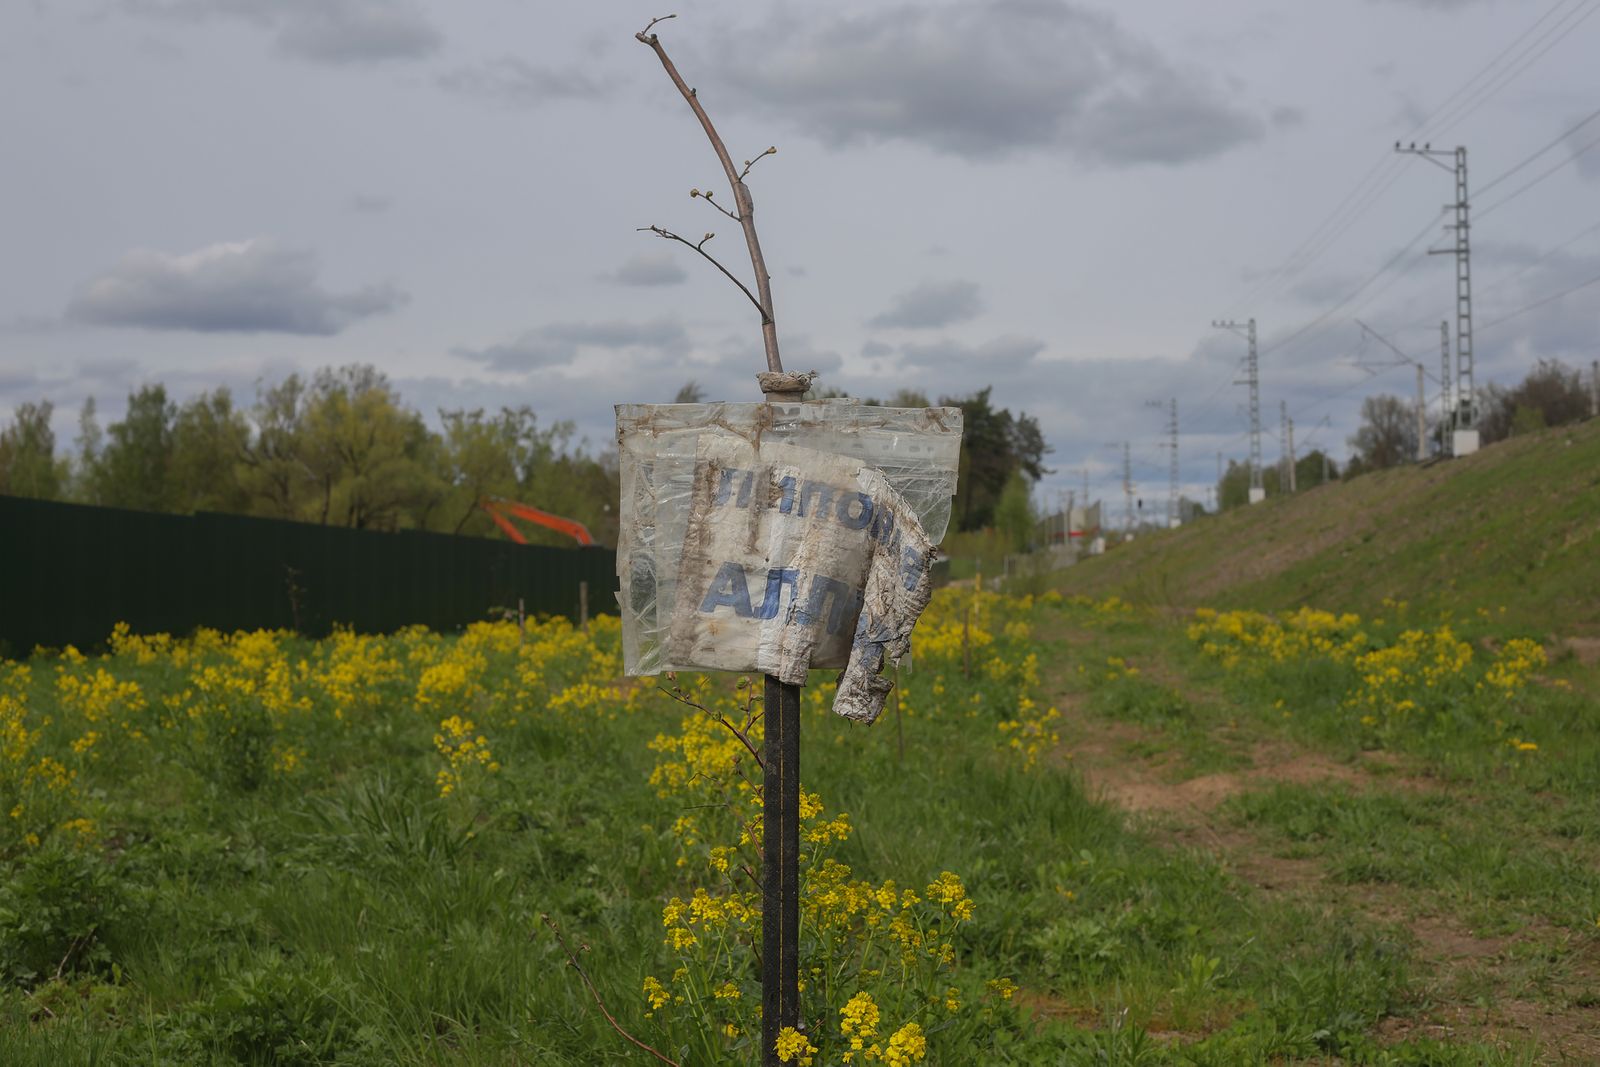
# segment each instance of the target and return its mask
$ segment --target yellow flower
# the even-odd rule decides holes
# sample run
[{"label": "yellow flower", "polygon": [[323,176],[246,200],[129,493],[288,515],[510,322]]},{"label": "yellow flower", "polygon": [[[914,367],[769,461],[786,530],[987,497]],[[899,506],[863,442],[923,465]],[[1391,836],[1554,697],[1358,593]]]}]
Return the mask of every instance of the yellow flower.
[{"label": "yellow flower", "polygon": [[915,1022],[909,1022],[893,1034],[883,1052],[883,1061],[893,1067],[906,1067],[912,1063],[921,1061],[926,1057],[927,1042],[919,1025]]},{"label": "yellow flower", "polygon": [[1010,1000],[1014,994],[1017,988],[1011,979],[1004,977],[990,980],[987,984],[987,989],[1002,1000]]},{"label": "yellow flower", "polygon": [[818,1050],[807,1038],[793,1027],[783,1027],[776,1038],[775,1049],[781,1063],[797,1063],[799,1067],[810,1067],[814,1056]]},{"label": "yellow flower", "polygon": [[[839,1012],[842,1018],[841,1029],[843,1034],[859,1039],[869,1038],[875,1035],[880,1016],[880,1012],[870,993],[863,991],[855,994]],[[852,1042],[852,1048],[861,1048],[860,1040],[856,1040]]]}]

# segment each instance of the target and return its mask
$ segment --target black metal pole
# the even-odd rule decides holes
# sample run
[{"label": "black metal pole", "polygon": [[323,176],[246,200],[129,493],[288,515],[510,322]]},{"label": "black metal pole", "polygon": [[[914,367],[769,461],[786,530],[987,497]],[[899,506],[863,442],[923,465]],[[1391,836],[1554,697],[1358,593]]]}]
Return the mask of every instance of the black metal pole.
[{"label": "black metal pole", "polygon": [[763,1007],[761,1064],[777,1067],[776,1040],[782,1028],[799,1026],[798,973],[799,894],[798,881],[800,755],[800,715],[799,686],[787,684],[770,675],[765,677],[764,701],[763,848],[762,893],[763,905],[762,982]]}]

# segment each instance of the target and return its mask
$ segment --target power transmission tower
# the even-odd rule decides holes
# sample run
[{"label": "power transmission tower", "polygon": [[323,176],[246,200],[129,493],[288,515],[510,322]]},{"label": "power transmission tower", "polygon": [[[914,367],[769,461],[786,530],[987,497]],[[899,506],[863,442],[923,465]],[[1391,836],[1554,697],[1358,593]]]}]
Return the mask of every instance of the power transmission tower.
[{"label": "power transmission tower", "polygon": [[1265,493],[1262,481],[1262,469],[1260,434],[1259,369],[1257,342],[1256,320],[1252,318],[1242,324],[1234,320],[1222,321],[1214,320],[1212,326],[1238,333],[1243,329],[1248,342],[1247,371],[1245,380],[1233,384],[1247,384],[1249,388],[1249,410],[1251,425],[1251,445],[1249,502],[1253,504],[1264,499]]},{"label": "power transmission tower", "polygon": [[1286,431],[1288,450],[1288,491],[1292,494],[1297,492],[1296,461],[1294,430],[1294,423],[1292,418],[1287,418],[1286,423]]},{"label": "power transmission tower", "polygon": [[1280,457],[1279,470],[1280,474],[1279,487],[1280,494],[1290,493],[1290,471],[1292,467],[1289,421],[1286,401],[1280,399]]},{"label": "power transmission tower", "polygon": [[1417,462],[1422,463],[1427,458],[1426,435],[1426,408],[1424,374],[1424,366],[1419,362],[1415,366],[1416,372],[1417,398],[1416,409],[1417,431]]},{"label": "power transmission tower", "polygon": [[1179,485],[1180,479],[1178,401],[1175,396],[1170,402],[1170,413],[1169,432],[1170,436],[1169,473],[1169,505],[1168,524],[1169,528],[1176,528],[1181,522]]},{"label": "power transmission tower", "polygon": [[1441,350],[1441,381],[1442,385],[1440,439],[1440,455],[1448,458],[1451,454],[1451,442],[1449,432],[1451,407],[1452,409],[1450,342],[1448,320],[1441,320],[1440,328]]},{"label": "power transmission tower", "polygon": [[[1419,156],[1447,171],[1453,171],[1455,182],[1454,222],[1446,228],[1455,230],[1454,248],[1429,249],[1429,254],[1454,254],[1456,261],[1456,392],[1453,416],[1453,431],[1461,436],[1454,439],[1453,453],[1467,454],[1477,449],[1476,410],[1474,380],[1470,250],[1470,205],[1468,197],[1467,150],[1464,146],[1448,149],[1432,149],[1430,144],[1402,146],[1396,141],[1395,152]],[[1441,162],[1440,157],[1453,159],[1453,166]]]},{"label": "power transmission tower", "polygon": [[1131,532],[1133,528],[1133,502],[1134,492],[1131,471],[1131,442],[1125,441],[1123,445],[1124,452],[1123,463],[1123,487],[1125,499],[1125,531]]},{"label": "power transmission tower", "polygon": [[1083,511],[1082,520],[1079,528],[1083,535],[1087,545],[1087,532],[1089,528],[1089,511],[1091,503],[1090,492],[1090,473],[1089,468],[1086,464],[1081,471],[1083,481],[1082,502],[1079,509]]},{"label": "power transmission tower", "polygon": [[1600,416],[1600,360],[1592,361],[1591,370],[1590,413],[1591,417]]},{"label": "power transmission tower", "polygon": [[1168,409],[1168,418],[1166,430],[1168,438],[1161,446],[1169,450],[1169,493],[1167,509],[1167,528],[1175,528],[1179,523],[1179,479],[1178,422],[1177,398],[1175,397],[1166,402],[1154,401],[1147,402],[1147,406]]}]

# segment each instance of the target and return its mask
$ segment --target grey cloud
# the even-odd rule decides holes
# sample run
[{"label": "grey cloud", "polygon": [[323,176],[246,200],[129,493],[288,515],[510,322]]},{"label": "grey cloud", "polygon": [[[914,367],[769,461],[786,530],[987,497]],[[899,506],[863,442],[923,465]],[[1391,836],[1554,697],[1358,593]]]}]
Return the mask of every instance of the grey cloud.
[{"label": "grey cloud", "polygon": [[1483,0],[1368,0],[1373,3],[1448,11],[1459,10],[1483,2]]},{"label": "grey cloud", "polygon": [[220,243],[179,256],[148,250],[129,251],[113,268],[82,285],[68,303],[65,314],[71,320],[99,325],[207,332],[273,332],[309,335],[333,335],[362,318],[394,310],[406,302],[406,295],[390,284],[373,285],[352,293],[333,294],[318,284],[316,253],[259,239],[235,243]]},{"label": "grey cloud", "polygon": [[927,281],[895,297],[890,308],[870,319],[869,325],[881,328],[939,328],[974,318],[984,309],[979,286],[968,280]]},{"label": "grey cloud", "polygon": [[560,71],[534,65],[514,56],[503,56],[474,66],[458,68],[440,75],[437,84],[447,91],[506,107],[525,108],[565,99],[594,100],[607,95],[607,86],[582,73],[572,69]]},{"label": "grey cloud", "polygon": [[955,5],[862,8],[859,13],[831,20],[808,10],[730,33],[714,44],[719,66],[731,88],[728,107],[748,100],[831,145],[905,140],[965,158],[987,159],[1025,150],[1062,151],[1091,162],[1116,166],[1148,163],[1175,164],[1213,156],[1264,135],[1266,122],[1231,99],[1217,81],[1195,66],[1180,64],[1119,26],[1112,17],[1077,6],[1033,0],[993,0]]},{"label": "grey cloud", "polygon": [[491,370],[502,372],[524,372],[542,368],[573,366],[584,348],[612,350],[641,349],[672,357],[682,356],[688,349],[688,338],[681,324],[674,320],[664,319],[646,322],[618,321],[552,323],[524,332],[512,340],[479,348],[457,347],[451,353],[462,359],[485,364]]},{"label": "grey cloud", "polygon": [[40,334],[53,332],[62,328],[64,324],[61,319],[45,316],[27,314],[14,316],[5,320],[0,320],[0,334]]},{"label": "grey cloud", "polygon": [[917,367],[946,368],[954,366],[978,367],[984,375],[999,376],[1016,371],[1034,362],[1037,355],[1045,349],[1045,342],[1032,338],[1008,335],[996,338],[974,347],[950,340],[904,345],[901,350],[906,362]]},{"label": "grey cloud", "polygon": [[1573,130],[1566,139],[1566,145],[1570,153],[1576,157],[1574,165],[1580,177],[1586,180],[1600,179],[1600,140],[1600,123],[1591,122]]},{"label": "grey cloud", "polygon": [[163,16],[197,23],[218,17],[241,20],[270,31],[280,53],[310,62],[329,64],[362,63],[403,59],[423,59],[439,51],[443,38],[411,0],[128,0],[125,7],[136,14]]},{"label": "grey cloud", "polygon": [[636,254],[623,263],[616,271],[603,277],[619,285],[646,287],[680,285],[688,279],[688,273],[671,253],[654,252]]},{"label": "grey cloud", "polygon": [[346,199],[345,206],[349,211],[364,214],[377,214],[387,212],[393,204],[390,197],[379,194],[361,193],[357,192]]}]

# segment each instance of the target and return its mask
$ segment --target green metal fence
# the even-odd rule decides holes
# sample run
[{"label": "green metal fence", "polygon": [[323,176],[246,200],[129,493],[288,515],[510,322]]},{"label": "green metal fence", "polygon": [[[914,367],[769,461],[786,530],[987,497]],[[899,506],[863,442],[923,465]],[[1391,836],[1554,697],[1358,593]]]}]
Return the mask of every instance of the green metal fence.
[{"label": "green metal fence", "polygon": [[282,628],[320,637],[339,624],[363,632],[385,632],[418,623],[441,631],[460,628],[500,608],[515,610],[520,598],[527,613],[578,616],[581,582],[587,582],[589,611],[615,613],[615,554],[607,548],[557,548],[415,531],[387,533],[221,514],[170,515],[0,496],[0,654],[25,655],[36,645],[98,647],[119,620],[136,632],[186,634],[201,626],[222,630]]}]

